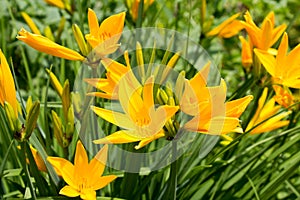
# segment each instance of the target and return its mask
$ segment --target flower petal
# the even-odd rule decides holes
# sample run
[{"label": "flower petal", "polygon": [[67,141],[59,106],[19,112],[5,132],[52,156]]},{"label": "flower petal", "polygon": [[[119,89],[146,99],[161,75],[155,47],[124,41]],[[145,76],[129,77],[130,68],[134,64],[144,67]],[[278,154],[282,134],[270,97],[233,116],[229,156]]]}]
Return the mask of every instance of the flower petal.
[{"label": "flower petal", "polygon": [[161,131],[151,137],[147,138],[141,140],[138,145],[135,146],[136,151],[137,150],[145,146],[151,142],[155,140],[165,136],[165,134],[163,130],[161,130]]},{"label": "flower petal", "polygon": [[62,158],[56,157],[48,157],[47,159],[56,170],[58,170],[67,184],[75,188],[77,188],[77,183],[74,177],[75,174],[74,165],[70,162],[69,161]]},{"label": "flower petal", "polygon": [[88,166],[88,157],[84,147],[80,140],[77,143],[75,156],[74,161],[74,168],[75,176],[85,177],[89,172],[88,170],[87,172]]},{"label": "flower petal", "polygon": [[135,127],[135,126],[131,119],[127,118],[129,117],[125,115],[124,114],[101,108],[93,106],[91,106],[91,109],[99,116],[107,121],[116,125],[123,128],[128,129],[134,129]]},{"label": "flower petal", "polygon": [[70,197],[76,197],[80,195],[79,191],[72,187],[67,185],[68,186],[64,186],[60,191],[59,194],[64,195]]},{"label": "flower petal", "polygon": [[120,144],[134,142],[139,141],[142,139],[140,138],[132,136],[136,134],[136,133],[129,131],[125,131],[121,130],[109,135],[104,138],[103,138],[96,140],[92,141],[96,144]]},{"label": "flower petal", "polygon": [[104,176],[97,179],[97,181],[91,184],[91,186],[93,190],[98,190],[106,186],[111,182],[115,180],[118,177],[114,175],[107,175],[109,176]]},{"label": "flower petal", "polygon": [[257,49],[254,49],[254,51],[259,60],[264,66],[265,68],[272,77],[276,76],[276,62],[275,58],[266,51],[261,50]]},{"label": "flower petal", "polygon": [[15,112],[15,115],[18,116],[18,103],[16,97],[16,93],[14,81],[13,77],[6,59],[4,55],[0,49],[0,72],[1,70],[0,77],[0,87],[1,91],[0,100],[1,105],[3,106],[5,101],[7,101],[13,108]]}]

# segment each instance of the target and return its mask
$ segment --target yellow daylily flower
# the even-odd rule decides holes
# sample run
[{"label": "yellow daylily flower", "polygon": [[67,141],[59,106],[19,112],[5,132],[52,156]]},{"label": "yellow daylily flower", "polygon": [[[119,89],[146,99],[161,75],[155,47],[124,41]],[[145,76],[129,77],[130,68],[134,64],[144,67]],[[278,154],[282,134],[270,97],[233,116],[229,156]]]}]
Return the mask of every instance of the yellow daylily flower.
[{"label": "yellow daylily flower", "polygon": [[[126,0],[126,4],[129,9],[129,12],[131,16],[133,21],[136,21],[138,16],[138,10],[140,2],[140,0]],[[146,11],[149,7],[149,6],[153,4],[154,0],[144,0],[144,12],[146,12]]]},{"label": "yellow daylily flower", "polygon": [[155,108],[153,96],[153,89],[154,81],[152,76],[145,83],[143,87],[143,97],[140,96],[140,92],[141,86],[134,84],[138,81],[131,81],[136,78],[131,74],[129,74],[121,79],[119,85],[119,100],[125,114],[92,106],[92,110],[99,116],[107,121],[112,123],[124,129],[105,137],[94,141],[94,143],[99,144],[112,143],[117,144],[133,142],[139,141],[139,144],[134,149],[139,149],[154,140],[165,136],[163,128],[167,121],[178,111],[179,107],[177,106],[171,106],[165,105]]},{"label": "yellow daylily flower", "polygon": [[[103,64],[107,71],[106,76],[106,78],[97,78],[85,79],[85,81],[99,90],[104,91],[102,92],[93,92],[86,94],[90,96],[95,96],[108,99],[118,99],[118,87],[120,79],[127,73],[130,73],[130,65],[127,67],[122,64],[108,58],[105,58],[101,60],[102,65]],[[125,60],[129,60],[126,52],[124,53]]]},{"label": "yellow daylily flower", "polygon": [[299,67],[300,63],[299,59],[300,51],[300,44],[295,47],[294,49],[287,53],[288,47],[288,36],[285,32],[279,46],[276,58],[268,52],[258,49],[254,49],[254,51],[260,61],[265,68],[272,77],[275,84],[279,84],[294,88],[300,88],[300,69]]},{"label": "yellow daylily flower", "polygon": [[228,18],[230,19],[227,19],[219,25],[207,33],[207,36],[211,36],[218,35],[218,37],[227,38],[229,38],[239,33],[244,27],[244,26],[240,20],[236,20],[236,18],[240,16],[240,13],[238,13]]},{"label": "yellow daylily flower", "polygon": [[246,22],[242,22],[245,28],[254,47],[255,47],[262,50],[268,50],[279,38],[283,33],[285,30],[287,26],[283,24],[275,28],[275,17],[274,12],[270,12],[266,17],[263,22],[261,26],[261,28],[257,27],[248,11],[247,10],[244,16]]},{"label": "yellow daylily flower", "polygon": [[96,191],[104,187],[117,178],[118,177],[114,175],[102,176],[107,158],[108,147],[106,144],[89,163],[87,154],[82,144],[79,140],[77,143],[75,156],[74,161],[74,166],[72,163],[65,159],[57,157],[48,157],[47,159],[55,168],[59,170],[63,178],[68,185],[63,187],[58,194],[64,195],[70,197],[75,197],[79,196],[83,199],[96,199]]},{"label": "yellow daylily flower", "polygon": [[[250,134],[257,134],[271,131],[288,125],[289,124],[289,120],[281,120],[284,118],[289,115],[292,111],[283,112],[273,117],[272,116],[276,114],[281,108],[279,105],[275,106],[275,100],[276,99],[272,98],[267,102],[266,101],[268,92],[268,88],[264,88],[264,90],[260,98],[259,99],[257,109],[253,117],[250,121],[245,131],[249,131],[251,128]],[[258,126],[253,129],[252,128],[257,125],[258,125]],[[263,123],[259,125],[257,124],[261,123],[262,121]]]},{"label": "yellow daylily flower", "polygon": [[0,48],[0,103],[4,108],[4,103],[7,102],[12,106],[16,119],[18,115],[18,103],[16,98],[16,94],[14,80],[8,64],[6,59]]},{"label": "yellow daylily flower", "polygon": [[43,0],[50,5],[63,9],[65,9],[65,6],[63,1],[61,0]]},{"label": "yellow daylily flower", "polygon": [[25,12],[21,12],[22,17],[23,17],[27,24],[34,34],[42,35],[41,34],[41,33],[34,22],[33,21],[29,15]]},{"label": "yellow daylily flower", "polygon": [[122,31],[123,31],[125,16],[125,12],[122,12],[118,14],[110,16],[103,21],[99,27],[99,25],[96,13],[91,9],[89,9],[88,12],[88,21],[90,32],[90,33],[85,35],[85,37],[88,42],[94,49],[97,55],[101,58],[116,51],[119,48],[120,44],[118,44],[118,42],[121,36]]},{"label": "yellow daylily flower", "polygon": [[180,102],[180,107],[183,112],[194,117],[184,125],[184,128],[191,131],[196,131],[201,133],[217,135],[220,134],[225,134],[233,131],[242,132],[241,128],[239,128],[239,118],[249,104],[253,97],[251,95],[232,101],[225,103],[226,95],[226,90],[227,90],[225,81],[222,78],[220,86],[208,87],[206,86],[207,82],[206,82],[209,70],[210,63],[208,63],[190,80],[186,80],[185,89]]},{"label": "yellow daylily flower", "polygon": [[17,40],[18,39],[22,41],[30,46],[35,49],[42,52],[58,57],[70,60],[76,60],[83,61],[85,58],[77,52],[75,51],[60,45],[41,35],[33,34],[27,31],[23,28],[18,32]]},{"label": "yellow daylily flower", "polygon": [[275,92],[275,94],[274,98],[277,103],[282,106],[286,108],[287,108],[295,103],[295,100],[290,90],[286,87],[284,87],[284,88],[278,85],[273,85],[273,88]]}]

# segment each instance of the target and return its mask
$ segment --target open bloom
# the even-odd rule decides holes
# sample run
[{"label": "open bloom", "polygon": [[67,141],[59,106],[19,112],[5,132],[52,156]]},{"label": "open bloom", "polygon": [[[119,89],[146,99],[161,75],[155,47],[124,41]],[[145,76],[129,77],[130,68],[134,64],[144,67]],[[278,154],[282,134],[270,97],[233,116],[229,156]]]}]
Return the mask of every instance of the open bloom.
[{"label": "open bloom", "polygon": [[[177,111],[179,107],[177,106],[171,106],[165,105],[155,108],[153,96],[153,88],[154,82],[153,77],[150,77],[142,88],[141,85],[136,84],[137,81],[131,81],[136,78],[131,73],[121,79],[119,85],[119,100],[125,114],[92,106],[92,110],[100,117],[124,129],[105,137],[94,141],[95,144],[112,143],[117,144],[141,141],[135,148],[137,149],[141,148],[154,140],[165,136],[163,129],[165,124]],[[143,91],[143,95],[141,97],[141,88]]]},{"label": "open bloom", "polygon": [[104,170],[107,157],[108,146],[106,144],[89,163],[87,154],[82,144],[79,140],[77,143],[75,156],[74,161],[74,166],[72,163],[65,159],[57,157],[48,157],[47,160],[54,166],[56,170],[59,170],[63,178],[68,185],[62,188],[59,193],[66,196],[70,197],[74,197],[79,196],[83,199],[96,199],[96,191],[104,187],[117,178],[115,175],[102,176]]},{"label": "open bloom", "polygon": [[287,26],[283,24],[275,28],[275,17],[274,12],[270,12],[266,17],[263,22],[261,26],[261,28],[257,27],[248,11],[247,10],[244,16],[246,22],[242,22],[245,28],[254,47],[255,47],[262,50],[267,50],[272,47],[274,43],[278,40],[285,30]]},{"label": "open bloom", "polygon": [[[268,92],[268,88],[265,88],[260,98],[259,99],[257,109],[253,117],[250,121],[246,129],[246,132],[250,130],[250,134],[256,134],[260,133],[267,132],[274,130],[287,125],[289,124],[289,120],[281,120],[290,114],[291,113],[290,111],[286,112],[282,112],[282,113],[275,116],[274,115],[282,108],[279,105],[275,106],[275,100],[276,99],[272,98],[267,102],[266,101]],[[252,128],[257,125],[259,125],[253,129]]]},{"label": "open bloom", "polygon": [[83,61],[85,58],[77,52],[75,51],[60,45],[41,35],[33,34],[27,31],[23,28],[18,32],[17,40],[18,39],[19,39],[33,48],[37,50],[51,55],[69,60],[78,60]]},{"label": "open bloom", "polygon": [[[106,78],[97,78],[85,79],[85,81],[99,90],[101,91],[99,92],[92,92],[87,94],[87,95],[110,99],[118,99],[118,87],[120,79],[127,73],[131,73],[130,70],[131,70],[130,65],[127,66],[127,67],[120,63],[112,60],[108,58],[104,58],[101,62],[103,64],[107,71],[106,76]],[[127,52],[125,52],[124,55],[127,64],[128,63],[129,63],[129,60]]]},{"label": "open bloom", "polygon": [[194,117],[184,125],[184,128],[191,131],[196,131],[202,133],[216,135],[220,134],[224,134],[235,131],[242,132],[241,128],[239,128],[239,118],[249,104],[253,97],[251,95],[235,100],[225,103],[226,96],[226,92],[227,88],[224,80],[222,78],[220,85],[212,87],[208,87],[206,82],[209,70],[210,62],[190,80],[186,80],[185,89],[180,102],[180,107],[182,111],[189,115]]},{"label": "open bloom", "polygon": [[239,17],[240,13],[238,13],[228,18],[230,19],[227,19],[219,25],[206,34],[208,35],[206,36],[211,36],[218,35],[218,37],[229,38],[239,33],[244,27],[240,20],[236,20],[237,17]]},{"label": "open bloom", "polygon": [[122,31],[123,31],[125,16],[125,12],[122,12],[118,14],[110,16],[103,21],[99,27],[99,25],[97,17],[95,12],[91,9],[89,9],[88,12],[88,21],[90,32],[90,33],[85,35],[85,37],[88,42],[93,48],[95,50],[96,54],[100,56],[101,58],[116,51],[119,47],[120,46],[118,42],[121,36]]},{"label": "open bloom", "polygon": [[300,67],[299,69],[300,62],[299,58],[300,52],[300,44],[296,46],[293,50],[287,53],[288,47],[288,36],[285,32],[281,41],[276,58],[272,55],[265,51],[259,49],[255,49],[254,51],[260,61],[268,72],[273,78],[274,84],[281,84],[289,87],[296,88],[300,88]]},{"label": "open bloom", "polygon": [[18,103],[16,98],[16,94],[14,80],[10,70],[9,66],[5,57],[0,48],[0,103],[3,107],[4,105],[4,103],[7,102],[11,105],[14,111],[16,118],[18,115]]}]

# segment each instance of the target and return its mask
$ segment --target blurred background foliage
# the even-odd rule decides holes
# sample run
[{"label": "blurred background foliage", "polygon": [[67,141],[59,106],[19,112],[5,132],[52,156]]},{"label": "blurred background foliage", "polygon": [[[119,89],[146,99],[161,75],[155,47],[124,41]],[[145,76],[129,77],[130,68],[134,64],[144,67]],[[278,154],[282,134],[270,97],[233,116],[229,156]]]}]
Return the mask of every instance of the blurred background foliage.
[{"label": "blurred background foliage", "polygon": [[[233,142],[226,146],[219,144],[204,158],[199,158],[196,145],[180,158],[180,166],[177,170],[178,181],[176,191],[178,199],[300,199],[300,134],[300,128],[297,118],[287,127],[268,133],[253,135],[246,134],[238,136]],[[27,99],[30,95],[35,100],[39,99],[42,103],[48,101],[48,108],[60,108],[60,99],[48,82],[48,75],[44,69],[52,66],[52,70],[58,77],[62,84],[68,78],[72,90],[74,79],[81,63],[68,61],[50,56],[37,51],[17,40],[16,36],[21,27],[29,28],[22,17],[21,12],[25,11],[33,20],[44,35],[50,27],[55,41],[72,49],[79,50],[72,34],[72,24],[76,23],[84,33],[88,33],[87,14],[88,8],[92,8],[97,14],[99,21],[115,13],[128,10],[124,1],[110,0],[95,1],[91,0],[77,0],[72,2],[72,12],[50,6],[41,0],[0,0],[0,47],[8,59],[9,64],[11,59],[22,98]],[[244,127],[255,110],[260,90],[255,90],[255,84],[250,87],[243,87],[248,75],[241,65],[241,46],[238,37],[224,39],[217,37],[205,37],[207,32],[235,13],[249,10],[255,22],[259,25],[270,11],[274,11],[277,25],[285,23],[288,25],[287,31],[289,35],[290,48],[295,47],[300,41],[300,0],[208,0],[204,14],[202,1],[163,0],[154,2],[145,13],[141,27],[161,27],[174,30],[187,35],[206,49],[219,69],[227,84],[228,98],[238,90],[238,97],[247,94],[253,94],[255,99],[241,118]],[[167,168],[146,175],[139,176],[129,197],[124,193],[123,184],[124,178],[122,173],[118,172],[119,178],[107,188],[97,193],[98,195],[132,199],[164,199],[169,176]],[[0,197],[13,198],[23,197],[26,190],[25,184],[20,180],[24,178],[18,159],[10,157],[18,156],[19,152],[15,151],[9,158],[5,158],[9,145],[6,139],[0,138],[0,163],[5,159],[5,165],[0,167],[1,186],[0,191]],[[47,175],[41,173],[43,178],[48,181],[44,185],[51,185],[43,196],[56,196],[61,184],[55,185]],[[51,124],[45,127],[51,115],[44,112],[42,105],[39,123],[50,132],[53,128]],[[127,12],[124,30],[129,30],[139,26]],[[64,26],[58,26],[65,20]]]}]

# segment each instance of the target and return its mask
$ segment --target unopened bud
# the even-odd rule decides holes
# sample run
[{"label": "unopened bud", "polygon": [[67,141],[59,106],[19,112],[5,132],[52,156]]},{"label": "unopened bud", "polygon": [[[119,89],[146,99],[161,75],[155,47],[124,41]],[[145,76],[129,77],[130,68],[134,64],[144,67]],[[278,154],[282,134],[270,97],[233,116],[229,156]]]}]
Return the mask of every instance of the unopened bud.
[{"label": "unopened bud", "polygon": [[40,103],[41,102],[37,101],[33,103],[28,110],[26,117],[25,128],[25,134],[22,138],[23,141],[29,139],[33,131],[36,127],[36,125],[38,118],[40,110]]}]

